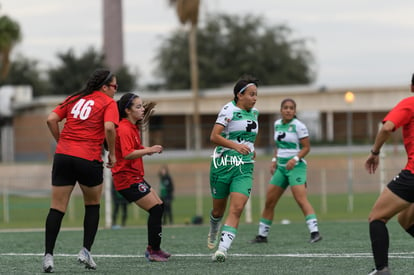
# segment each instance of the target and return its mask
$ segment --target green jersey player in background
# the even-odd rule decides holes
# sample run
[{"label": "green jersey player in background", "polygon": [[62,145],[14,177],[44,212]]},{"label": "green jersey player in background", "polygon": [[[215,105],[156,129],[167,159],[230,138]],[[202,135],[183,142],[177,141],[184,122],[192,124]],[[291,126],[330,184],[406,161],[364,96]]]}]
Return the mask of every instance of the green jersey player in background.
[{"label": "green jersey player in background", "polygon": [[318,229],[317,218],[314,210],[307,198],[307,165],[304,157],[310,152],[310,143],[308,130],[304,123],[296,118],[296,103],[293,99],[287,98],[282,101],[280,110],[282,118],[275,121],[274,128],[274,140],[276,146],[274,156],[272,160],[271,171],[272,177],[268,185],[265,207],[263,210],[260,220],[258,234],[250,243],[266,243],[269,232],[273,219],[275,206],[289,185],[291,187],[291,191],[296,201],[303,213],[311,236],[309,242],[314,243],[322,239]]},{"label": "green jersey player in background", "polygon": [[226,208],[228,199],[230,199],[229,211],[221,232],[221,236],[217,251],[213,254],[213,261],[224,262],[227,255],[227,251],[230,247],[237,233],[240,217],[250,194],[253,182],[254,157],[255,157],[254,145],[258,131],[258,110],[254,108],[257,98],[257,94],[258,80],[253,77],[248,75],[244,75],[237,82],[234,87],[234,100],[228,103],[221,109],[210,136],[210,140],[217,145],[214,151],[210,171],[210,186],[213,202],[213,208],[210,215],[210,229],[207,242],[208,248],[213,249],[217,246],[221,221]]}]

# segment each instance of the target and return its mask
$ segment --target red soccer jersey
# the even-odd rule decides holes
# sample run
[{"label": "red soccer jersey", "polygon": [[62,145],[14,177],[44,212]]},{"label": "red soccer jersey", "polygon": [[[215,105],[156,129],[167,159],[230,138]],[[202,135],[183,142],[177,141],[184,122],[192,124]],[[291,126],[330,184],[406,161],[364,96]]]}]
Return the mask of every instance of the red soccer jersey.
[{"label": "red soccer jersey", "polygon": [[143,149],[138,127],[125,118],[123,118],[119,123],[119,127],[117,128],[116,147],[115,151],[117,160],[114,167],[112,169],[113,181],[116,190],[122,190],[128,188],[131,184],[143,181],[144,177],[144,168],[142,158],[138,158],[129,160],[125,159],[126,156],[136,150]]},{"label": "red soccer jersey", "polygon": [[61,119],[66,119],[63,129],[60,135],[56,150],[56,153],[65,154],[89,160],[97,160],[102,161],[102,146],[105,137],[104,122],[112,122],[117,124],[119,120],[119,116],[116,102],[110,97],[100,91],[96,91],[91,94],[83,97],[75,102],[68,104],[64,106],[60,105],[53,110]]},{"label": "red soccer jersey", "polygon": [[414,174],[414,97],[409,97],[401,101],[389,112],[383,120],[383,124],[386,121],[392,121],[395,125],[395,130],[399,128],[399,127],[403,127],[402,131],[403,135],[403,140],[408,159],[405,169],[409,170]]}]

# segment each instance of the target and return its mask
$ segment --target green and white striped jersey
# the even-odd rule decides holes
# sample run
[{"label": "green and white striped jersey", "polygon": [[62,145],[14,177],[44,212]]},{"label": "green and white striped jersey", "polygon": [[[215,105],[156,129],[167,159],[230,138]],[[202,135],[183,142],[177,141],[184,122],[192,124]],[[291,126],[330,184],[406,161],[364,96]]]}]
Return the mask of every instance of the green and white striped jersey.
[{"label": "green and white striped jersey", "polygon": [[259,127],[258,120],[259,111],[255,108],[253,108],[249,111],[244,110],[237,107],[235,102],[231,101],[224,106],[219,113],[215,124],[220,124],[224,126],[224,130],[221,134],[223,137],[236,143],[248,145],[251,152],[247,155],[243,155],[232,149],[220,146],[217,146],[214,151],[213,158],[224,157],[235,157],[240,158],[245,163],[249,163],[253,162],[254,146]]},{"label": "green and white striped jersey", "polygon": [[300,139],[304,138],[309,136],[308,130],[305,124],[295,118],[288,123],[284,124],[281,119],[276,120],[274,124],[274,139],[277,149],[277,155],[278,159],[281,158],[289,159],[293,157],[298,154],[301,149]]}]

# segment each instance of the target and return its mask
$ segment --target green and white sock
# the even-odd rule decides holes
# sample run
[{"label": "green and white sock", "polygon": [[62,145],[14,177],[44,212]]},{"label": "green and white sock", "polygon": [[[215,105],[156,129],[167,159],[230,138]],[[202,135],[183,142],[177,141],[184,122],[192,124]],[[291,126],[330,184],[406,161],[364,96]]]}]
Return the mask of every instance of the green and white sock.
[{"label": "green and white sock", "polygon": [[237,229],[233,227],[226,225],[224,225],[222,230],[220,242],[218,249],[218,250],[226,252],[230,248],[233,241],[234,240],[237,233]]},{"label": "green and white sock", "polygon": [[272,221],[267,219],[261,218],[259,224],[258,235],[262,236],[263,237],[267,237],[269,233],[272,223]]},{"label": "green and white sock", "polygon": [[306,217],[305,219],[310,233],[316,232],[320,231],[318,229],[318,224],[317,219],[315,214],[311,214],[307,216]]}]

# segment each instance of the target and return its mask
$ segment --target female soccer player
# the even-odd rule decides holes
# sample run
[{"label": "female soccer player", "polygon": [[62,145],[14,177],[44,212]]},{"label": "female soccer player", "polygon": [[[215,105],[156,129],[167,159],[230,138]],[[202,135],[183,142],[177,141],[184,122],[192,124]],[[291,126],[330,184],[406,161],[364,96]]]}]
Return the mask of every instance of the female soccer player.
[{"label": "female soccer player", "polygon": [[145,126],[152,112],[154,105],[150,104],[146,109],[140,97],[132,93],[126,93],[118,102],[119,115],[121,120],[117,129],[116,146],[116,152],[117,162],[112,169],[114,186],[116,190],[126,199],[130,202],[134,202],[137,206],[145,210],[149,213],[147,228],[148,228],[148,245],[144,256],[150,261],[165,262],[172,255],[160,249],[162,230],[162,225],[163,205],[162,201],[157,194],[144,179],[144,169],[142,157],[146,155],[151,155],[155,153],[161,153],[164,148],[160,145],[154,145],[150,147],[144,147],[141,142],[139,125]]},{"label": "female soccer player", "polygon": [[257,94],[258,80],[250,76],[245,76],[238,80],[234,87],[234,100],[226,104],[221,110],[211,133],[210,140],[218,146],[215,149],[211,163],[210,174],[210,187],[213,200],[213,208],[210,215],[210,229],[207,244],[209,249],[213,249],[217,246],[220,223],[225,211],[228,199],[230,199],[229,212],[222,230],[218,249],[213,256],[213,261],[224,262],[228,251],[237,233],[240,217],[251,192],[253,178],[254,158],[255,156],[254,145],[258,131],[258,118],[259,112],[254,106],[257,99]]},{"label": "female soccer player", "polygon": [[259,225],[259,234],[250,243],[265,243],[274,217],[274,210],[279,200],[288,186],[290,186],[293,195],[304,215],[310,234],[310,243],[314,243],[319,241],[323,238],[319,234],[316,215],[314,210],[307,198],[306,184],[307,182],[307,165],[304,157],[310,152],[310,144],[308,131],[306,125],[296,118],[296,103],[293,99],[287,98],[282,101],[280,110],[282,118],[275,121],[274,126],[274,139],[276,147],[271,168],[272,177],[268,185],[265,207],[262,213]]},{"label": "female soccer player", "polygon": [[[88,80],[86,87],[70,96],[50,113],[47,119],[47,124],[51,133],[57,142],[56,152],[54,156],[52,172],[52,190],[51,207],[46,220],[45,231],[45,254],[43,260],[43,269],[47,274],[54,271],[53,252],[55,244],[68,203],[76,182],[78,182],[82,192],[85,206],[84,227],[83,247],[79,253],[78,258],[79,262],[83,263],[87,269],[96,269],[96,265],[90,253],[99,224],[99,212],[103,178],[102,145],[105,138],[108,145],[109,157],[106,167],[112,167],[116,161],[115,152],[115,125],[120,121],[116,104],[113,98],[118,86],[116,82],[116,78],[110,71],[101,69],[95,71]],[[59,124],[64,119],[66,119],[63,129],[60,133]]]},{"label": "female soccer player", "polygon": [[[391,218],[398,214],[398,220],[403,229],[414,238],[414,145],[413,140],[414,134],[414,97],[409,97],[402,100],[387,114],[383,120],[383,124],[375,139],[371,152],[365,163],[366,170],[371,174],[374,174],[379,164],[379,156],[381,148],[395,130],[402,126],[403,140],[408,159],[404,169],[396,176],[392,179],[380,195],[374,205],[369,215],[369,228],[371,243],[375,264],[375,268],[369,275],[378,274],[391,274],[388,264],[389,235],[386,224]],[[414,92],[414,74],[412,74],[411,92]]]}]

